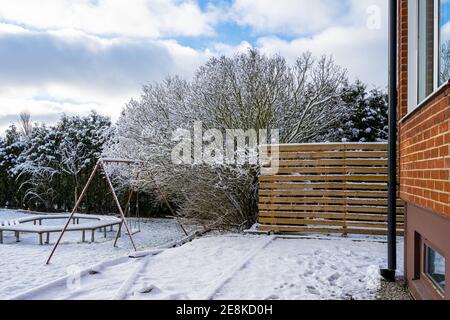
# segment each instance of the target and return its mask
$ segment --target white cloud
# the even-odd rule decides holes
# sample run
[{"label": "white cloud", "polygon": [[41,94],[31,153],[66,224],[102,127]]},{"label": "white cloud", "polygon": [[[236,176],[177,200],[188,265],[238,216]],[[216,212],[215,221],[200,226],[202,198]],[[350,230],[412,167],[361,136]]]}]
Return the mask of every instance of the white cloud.
[{"label": "white cloud", "polygon": [[[251,39],[258,38],[253,45],[268,54],[281,54],[291,62],[307,49],[317,55],[326,54],[333,55],[337,63],[347,68],[352,78],[359,78],[367,83],[383,86],[387,83],[387,0],[236,0],[228,6],[224,3],[210,5],[202,10],[195,0],[0,0],[0,131],[8,121],[15,121],[17,113],[25,109],[29,109],[37,120],[53,122],[60,113],[83,114],[93,109],[116,118],[124,105],[131,97],[138,97],[143,83],[161,80],[167,76],[177,74],[189,78],[200,65],[213,55],[232,55],[252,47]],[[237,44],[215,42],[215,27],[223,20],[251,30],[248,39],[243,31]],[[195,49],[179,43],[176,36],[211,36],[211,45],[204,49]],[[367,28],[368,19],[373,17],[373,6],[379,8],[381,29],[373,30]]]},{"label": "white cloud", "polygon": [[344,67],[348,70],[349,75],[353,80],[357,78],[371,85],[384,87],[387,82],[387,59],[388,55],[386,45],[386,39],[382,32],[372,31],[362,28],[337,27],[331,28],[311,38],[299,38],[292,41],[287,41],[274,37],[268,37],[260,38],[258,42],[258,46],[264,52],[271,54],[280,54],[284,56],[292,62],[298,57],[300,52],[311,51],[315,56],[326,55],[332,55],[336,63]]},{"label": "white cloud", "polygon": [[188,78],[192,77],[197,68],[207,61],[207,59],[211,57],[211,53],[207,50],[202,51],[200,50],[196,50],[190,47],[180,45],[177,41],[173,40],[166,40],[158,42],[167,49],[167,53],[168,52],[172,59],[171,71],[170,75],[179,75],[183,77]]},{"label": "white cloud", "polygon": [[388,1],[384,0],[281,0],[274,1],[269,0],[235,0],[227,17],[240,25],[250,27],[254,32],[263,34],[280,33],[302,36],[309,35],[323,31],[334,26],[353,26],[366,25],[368,14],[368,9],[376,7],[385,15],[381,18],[385,20],[387,12],[387,5]]},{"label": "white cloud", "polygon": [[0,79],[0,132],[11,122],[16,120],[16,115],[23,110],[29,110],[34,119],[51,123],[63,112],[70,114],[85,114],[92,110],[117,118],[125,104],[133,97],[138,97],[143,84],[154,81],[160,81],[170,75],[180,75],[188,78],[192,76],[196,68],[207,60],[210,55],[208,51],[200,51],[181,45],[174,40],[141,40],[125,38],[117,38],[107,39],[85,34],[79,31],[63,30],[44,32],[29,31],[19,32],[5,27],[0,35],[0,68],[2,72]]},{"label": "white cloud", "polygon": [[125,91],[131,88],[136,88],[149,81],[156,81],[161,80],[170,75],[178,74],[186,77],[191,77],[196,68],[208,58],[209,54],[205,51],[195,50],[189,47],[181,45],[174,40],[141,40],[125,38],[118,38],[106,39],[71,30],[58,30],[60,31],[44,32],[6,33],[0,34],[0,68],[2,72],[0,79],[0,85],[14,85],[25,86],[39,84],[68,84],[91,88],[100,91]]},{"label": "white cloud", "polygon": [[331,24],[341,16],[340,8],[342,7],[342,1],[330,0],[279,0],[275,1],[271,0],[235,0],[231,13],[232,17],[238,24],[252,27],[257,32],[282,32],[296,34],[305,34],[323,29]]},{"label": "white cloud", "polygon": [[211,53],[211,54],[215,56],[219,56],[223,55],[226,56],[232,56],[237,53],[244,53],[249,49],[253,48],[253,47],[250,43],[246,41],[243,41],[237,45],[231,45],[223,43],[215,43],[212,48],[207,51]]},{"label": "white cloud", "polygon": [[11,123],[17,124],[18,114],[23,111],[28,111],[31,113],[33,122],[51,124],[56,122],[63,113],[70,115],[79,114],[86,114],[91,110],[96,110],[105,115],[111,115],[111,113],[102,111],[97,104],[91,103],[86,104],[82,103],[59,102],[48,100],[37,100],[34,98],[23,98],[19,96],[9,97],[2,97],[0,99],[0,137]]},{"label": "white cloud", "polygon": [[447,22],[442,26],[441,33],[441,41],[444,43],[450,40],[450,21],[448,22]]},{"label": "white cloud", "polygon": [[217,20],[217,13],[212,6],[208,12],[202,12],[196,1],[190,0],[181,1],[177,0],[44,0],[0,0],[0,19],[13,23],[41,30],[73,29],[82,31],[90,34],[156,38],[169,35],[193,36],[204,35],[210,35],[214,33],[214,25]]},{"label": "white cloud", "polygon": [[131,98],[130,94],[135,94],[138,92],[129,91],[128,93],[108,95],[94,90],[84,90],[74,86],[58,85],[35,85],[37,86],[21,87],[15,86],[13,87],[3,86],[0,91],[0,133],[4,131],[9,124],[17,121],[17,115],[22,111],[26,110],[30,112],[34,121],[50,124],[56,121],[62,113],[73,115],[77,114],[81,115],[86,114],[91,110],[95,110],[102,114],[111,116],[117,118],[123,106]]},{"label": "white cloud", "polygon": [[26,29],[16,25],[8,24],[4,23],[0,23],[0,35],[5,34],[16,34],[29,32]]},{"label": "white cloud", "polygon": [[386,25],[388,16],[388,1],[384,0],[347,0],[348,4],[348,11],[344,15],[344,19],[349,26],[354,25],[365,26],[371,14],[373,14],[373,8],[378,8],[381,14],[380,18],[382,22],[382,25]]},{"label": "white cloud", "polygon": [[[256,33],[261,33],[256,46],[267,54],[280,54],[292,62],[303,52],[310,51],[316,55],[332,55],[337,63],[347,68],[352,79],[358,78],[372,85],[384,87],[387,82],[387,44],[388,40],[387,21],[387,1],[383,0],[318,0],[314,1],[292,0],[271,1],[265,0],[236,0],[233,7],[236,12],[235,17],[239,23],[248,25]],[[284,40],[277,33],[287,33],[295,35],[294,39]],[[310,35],[305,35],[306,31],[314,32]],[[380,27],[374,29],[374,25]]]}]

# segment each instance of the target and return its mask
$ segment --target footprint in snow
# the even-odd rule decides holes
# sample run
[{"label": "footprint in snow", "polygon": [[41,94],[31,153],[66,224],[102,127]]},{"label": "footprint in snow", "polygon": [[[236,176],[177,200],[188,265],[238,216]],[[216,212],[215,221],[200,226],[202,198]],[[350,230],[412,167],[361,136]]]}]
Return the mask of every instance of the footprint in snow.
[{"label": "footprint in snow", "polygon": [[307,288],[308,292],[315,295],[319,295],[321,293],[313,286],[307,286]]},{"label": "footprint in snow", "polygon": [[328,282],[329,280],[330,285],[334,286],[336,285],[336,281],[340,278],[340,274],[336,272],[337,273],[335,273],[327,278]]},{"label": "footprint in snow", "polygon": [[157,287],[156,286],[152,284],[153,285],[147,285],[143,284],[138,290],[139,293],[144,294],[152,293],[155,294],[160,293],[163,291]]},{"label": "footprint in snow", "polygon": [[335,273],[328,277],[329,282],[330,281],[334,281],[340,278],[340,274],[336,272],[337,273]]},{"label": "footprint in snow", "polygon": [[308,277],[312,275],[313,275],[314,272],[310,270],[306,271],[303,275],[304,277]]}]

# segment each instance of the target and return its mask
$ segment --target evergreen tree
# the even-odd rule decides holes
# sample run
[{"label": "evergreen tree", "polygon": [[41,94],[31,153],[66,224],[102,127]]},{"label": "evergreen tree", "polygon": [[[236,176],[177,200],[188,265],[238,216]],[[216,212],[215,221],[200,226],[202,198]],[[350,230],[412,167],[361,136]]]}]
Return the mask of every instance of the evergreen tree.
[{"label": "evergreen tree", "polygon": [[[17,161],[11,172],[21,180],[20,190],[24,192],[24,202],[31,208],[42,210],[68,210],[72,208],[78,197],[81,188],[101,154],[104,143],[109,139],[111,123],[109,118],[91,112],[87,117],[63,115],[56,125],[51,127],[35,125],[25,141],[23,151],[16,157]],[[109,204],[99,200],[99,194],[103,195],[106,189],[103,181],[96,179],[93,184],[87,200],[84,204],[85,210],[102,210],[104,205],[109,208]]]},{"label": "evergreen tree", "polygon": [[379,89],[373,89],[368,92],[366,85],[359,81],[353,84],[344,90],[342,97],[342,108],[349,110],[342,118],[337,125],[332,126],[325,135],[325,140],[334,142],[338,141],[349,142],[380,142],[387,141],[388,137],[388,107],[387,94]]},{"label": "evergreen tree", "polygon": [[22,205],[21,197],[22,195],[19,191],[19,186],[14,173],[14,169],[18,162],[18,158],[25,148],[25,146],[20,133],[15,125],[11,125],[7,131],[4,139],[0,139],[0,205],[14,207],[18,207]]}]

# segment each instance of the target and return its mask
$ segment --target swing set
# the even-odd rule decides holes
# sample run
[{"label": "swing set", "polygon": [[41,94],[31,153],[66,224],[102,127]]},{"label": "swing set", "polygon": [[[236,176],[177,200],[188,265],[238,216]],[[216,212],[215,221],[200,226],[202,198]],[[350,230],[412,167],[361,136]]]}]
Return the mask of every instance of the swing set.
[{"label": "swing set", "polygon": [[[114,242],[114,247],[116,247],[122,231],[122,227],[124,226],[126,230],[126,234],[129,238],[134,251],[135,253],[137,250],[133,236],[133,235],[141,231],[141,221],[139,205],[139,189],[136,187],[131,187],[129,192],[127,201],[124,210],[123,210],[109,175],[105,167],[109,164],[124,164],[129,166],[134,165],[142,165],[142,161],[135,160],[100,158],[97,162],[73,209],[52,250],[47,260],[46,264],[49,264],[71,222],[78,210],[89,189],[90,186],[97,172],[101,171],[109,189],[113,197],[114,202],[121,220]],[[186,236],[189,235],[183,226],[178,220],[175,212],[166,197],[153,177],[150,177],[151,180],[154,185],[156,190],[163,200],[165,204],[171,212],[176,221]],[[131,216],[131,209],[133,196],[135,194],[135,213],[134,222]],[[139,179],[139,171],[135,179]],[[126,220],[128,216],[129,221]]]}]

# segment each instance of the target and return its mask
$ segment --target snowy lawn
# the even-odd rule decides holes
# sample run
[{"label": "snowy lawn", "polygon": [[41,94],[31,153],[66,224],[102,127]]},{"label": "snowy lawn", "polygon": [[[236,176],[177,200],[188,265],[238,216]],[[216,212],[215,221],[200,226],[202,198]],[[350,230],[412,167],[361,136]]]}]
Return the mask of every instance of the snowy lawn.
[{"label": "snowy lawn", "polygon": [[[381,280],[378,274],[379,266],[385,265],[386,245],[381,237],[355,238],[321,237],[322,238],[285,239],[266,236],[256,236],[231,234],[202,237],[180,247],[166,250],[158,254],[138,259],[127,259],[97,268],[92,272],[84,273],[78,278],[73,278],[48,285],[21,297],[28,299],[244,299],[376,299]],[[402,242],[399,242],[399,265],[402,266]],[[66,259],[60,258],[58,264]]]},{"label": "snowy lawn", "polygon": [[[45,262],[57,238],[57,233],[51,235],[51,241],[50,245],[39,246],[38,236],[33,234],[21,234],[21,242],[16,244],[13,232],[4,232],[4,244],[0,244],[0,299],[6,299],[72,273],[74,270],[86,268],[104,261],[127,255],[131,251],[128,237],[122,236],[118,244],[118,248],[113,248],[113,240],[116,232],[108,232],[106,240],[101,232],[97,234],[95,244],[81,243],[81,232],[70,232],[66,233],[61,244],[58,249],[51,265],[46,266]],[[185,236],[173,220],[167,219],[147,219],[141,223],[142,232],[134,235],[139,250],[156,247],[181,238]],[[0,221],[20,218],[28,215],[17,211],[7,210],[0,210]],[[45,224],[63,225],[65,220],[44,221]]]}]

